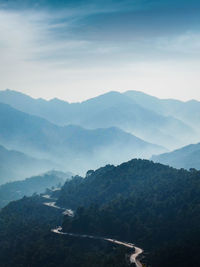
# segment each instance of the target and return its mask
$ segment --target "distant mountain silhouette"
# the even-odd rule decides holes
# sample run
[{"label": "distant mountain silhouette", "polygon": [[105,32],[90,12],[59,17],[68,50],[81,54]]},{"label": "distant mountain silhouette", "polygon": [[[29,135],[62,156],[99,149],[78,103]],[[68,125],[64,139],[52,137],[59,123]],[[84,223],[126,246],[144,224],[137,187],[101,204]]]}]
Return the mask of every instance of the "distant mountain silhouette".
[{"label": "distant mountain silhouette", "polygon": [[154,156],[152,158],[153,161],[162,163],[163,164],[172,166],[178,168],[184,168],[186,169],[195,168],[199,170],[200,170],[200,143],[196,144],[194,144],[186,146],[182,148],[169,153],[165,153],[160,155]]},{"label": "distant mountain silhouette", "polygon": [[138,91],[128,91],[123,94],[133,99],[137,104],[149,109],[155,112],[160,113],[166,116],[172,116],[186,123],[192,127],[199,133],[200,131],[199,127],[200,119],[200,102],[195,100],[186,101],[186,102],[181,101],[172,99],[160,99],[146,94]]},{"label": "distant mountain silhouette", "polygon": [[5,104],[0,104],[0,143],[8,147],[38,158],[44,158],[56,162],[56,164],[62,165],[62,169],[73,171],[86,170],[90,168],[95,168],[103,164],[112,163],[116,164],[134,157],[148,158],[153,154],[159,154],[167,151],[162,147],[148,143],[138,138],[115,127],[90,130],[83,128],[79,126],[71,125],[63,127],[55,125],[44,119],[39,117],[30,115],[15,109]]},{"label": "distant mountain silhouette", "polygon": [[17,200],[24,197],[25,196],[31,196],[36,193],[38,194],[43,193],[45,193],[46,189],[51,189],[52,187],[56,187],[59,185],[61,186],[66,180],[71,178],[72,174],[70,173],[66,173],[55,171],[49,171],[49,172],[36,176],[31,177],[24,180],[11,182],[1,185],[0,186],[0,209],[11,201]]},{"label": "distant mountain silhouette", "polygon": [[[57,125],[68,125],[73,124],[92,129],[99,128],[117,127],[129,132],[149,142],[158,144],[173,149],[180,147],[193,142],[197,142],[196,133],[191,124],[191,122],[189,127],[189,119],[183,120],[183,116],[179,116],[181,112],[176,108],[170,113],[167,111],[170,107],[163,108],[163,101],[150,96],[132,91],[123,94],[116,92],[110,92],[88,100],[81,103],[69,103],[55,98],[49,101],[42,99],[34,99],[28,96],[18,92],[9,90],[4,91],[0,91],[0,102],[8,104],[21,111],[44,118]],[[175,100],[170,100],[174,103],[185,103]]]},{"label": "distant mountain silhouette", "polygon": [[29,176],[38,174],[45,171],[52,169],[54,165],[51,162],[43,160],[39,160],[32,157],[28,156],[23,153],[17,151],[9,150],[0,145],[0,184],[15,180],[21,180]]}]

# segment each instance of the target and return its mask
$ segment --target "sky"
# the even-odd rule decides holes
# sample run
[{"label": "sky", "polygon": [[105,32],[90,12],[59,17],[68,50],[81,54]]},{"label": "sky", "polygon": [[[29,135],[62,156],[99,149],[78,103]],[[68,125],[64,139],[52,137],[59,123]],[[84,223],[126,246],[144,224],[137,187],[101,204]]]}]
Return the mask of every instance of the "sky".
[{"label": "sky", "polygon": [[129,90],[138,90],[162,98],[175,98],[183,100],[194,99],[200,100],[200,1],[194,0],[88,0],[41,0],[37,1],[29,0],[0,0],[0,90],[11,89],[25,93],[35,97],[42,97],[48,99],[56,97],[72,102],[84,100],[112,90],[123,92]]}]

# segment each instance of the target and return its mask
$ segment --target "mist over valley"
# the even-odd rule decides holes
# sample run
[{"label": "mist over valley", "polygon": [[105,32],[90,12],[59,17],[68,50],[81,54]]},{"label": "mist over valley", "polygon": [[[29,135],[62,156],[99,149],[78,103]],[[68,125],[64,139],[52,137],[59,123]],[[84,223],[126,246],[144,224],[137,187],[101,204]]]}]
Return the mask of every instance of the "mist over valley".
[{"label": "mist over valley", "polygon": [[200,262],[200,86],[199,78],[200,60],[200,1],[194,0],[147,0],[66,0],[62,1],[50,0],[0,0],[0,212],[0,267],[198,267]]}]

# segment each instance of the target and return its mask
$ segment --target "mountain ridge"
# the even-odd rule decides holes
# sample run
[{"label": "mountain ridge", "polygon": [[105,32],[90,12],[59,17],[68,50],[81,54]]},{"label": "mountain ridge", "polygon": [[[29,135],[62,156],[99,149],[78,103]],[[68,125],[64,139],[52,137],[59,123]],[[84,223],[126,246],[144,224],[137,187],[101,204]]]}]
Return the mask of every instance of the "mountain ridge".
[{"label": "mountain ridge", "polygon": [[[24,97],[22,93],[18,93],[14,91],[9,90],[5,91],[0,91],[0,101],[9,104],[15,108],[27,113],[45,118],[55,124],[62,125],[76,124],[88,129],[101,128],[106,128],[114,126],[131,133],[151,143],[153,143],[173,149],[186,145],[193,142],[197,142],[195,130],[183,121],[178,118],[173,117],[172,114],[163,114],[149,108],[148,105],[143,105],[124,93],[113,91],[104,94],[87,100],[80,103],[70,103],[57,99],[46,100],[34,99],[26,95]],[[25,104],[24,103],[24,98],[26,99]]]},{"label": "mountain ridge", "polygon": [[161,164],[169,165],[176,168],[182,168],[189,169],[194,168],[199,170],[200,168],[200,143],[196,143],[198,144],[192,144],[170,152],[159,155],[154,156],[153,155],[151,159],[156,162],[163,163]]},{"label": "mountain ridge", "polygon": [[56,166],[57,165],[49,161],[35,158],[27,155],[21,152],[14,150],[9,150],[4,147],[5,146],[0,145],[0,184],[11,181],[16,180],[20,180],[27,177],[31,175],[35,175],[49,170]]},{"label": "mountain ridge", "polygon": [[[0,133],[0,141],[3,145],[12,149],[17,150],[37,158],[42,158],[50,160],[54,162],[66,170],[74,172],[78,171],[77,166],[85,171],[88,169],[97,167],[107,163],[119,163],[134,157],[149,157],[153,154],[159,154],[167,150],[163,147],[146,142],[137,137],[125,132],[122,130],[115,127],[98,129],[85,129],[80,126],[70,125],[62,127],[54,124],[42,118],[24,113],[9,106],[9,105],[0,103],[0,126],[2,130]],[[72,169],[69,169],[70,165]]]}]

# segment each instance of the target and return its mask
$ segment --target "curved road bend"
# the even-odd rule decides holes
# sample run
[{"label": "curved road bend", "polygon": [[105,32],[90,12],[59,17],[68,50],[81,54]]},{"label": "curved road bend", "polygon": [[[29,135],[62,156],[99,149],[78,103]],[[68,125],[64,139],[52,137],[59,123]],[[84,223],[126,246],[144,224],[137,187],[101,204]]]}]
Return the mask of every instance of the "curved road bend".
[{"label": "curved road bend", "polygon": [[134,244],[120,241],[114,239],[99,237],[88,235],[82,235],[71,233],[66,233],[62,231],[62,227],[60,225],[58,228],[50,230],[54,233],[62,235],[66,235],[76,237],[86,238],[95,239],[103,240],[120,245],[130,248],[134,249],[134,253],[130,255],[130,261],[131,263],[135,263],[136,267],[142,267],[142,265],[140,261],[138,259],[139,255],[143,253],[143,250],[139,248],[134,246]]},{"label": "curved road bend", "polygon": [[[60,225],[58,228],[50,230],[54,233],[62,235],[66,235],[76,237],[87,238],[103,240],[120,245],[130,248],[134,249],[134,253],[130,255],[130,262],[135,264],[136,266],[137,267],[143,267],[142,263],[138,260],[139,254],[140,256],[143,252],[143,250],[142,249],[135,246],[133,245],[135,244],[119,241],[114,239],[99,237],[88,235],[80,235],[72,233],[68,233],[62,232],[62,228]],[[74,216],[74,212],[73,211],[69,209],[65,209],[60,207],[56,205],[56,202],[47,202],[42,204],[54,208],[62,210],[64,210],[63,215]]]}]

